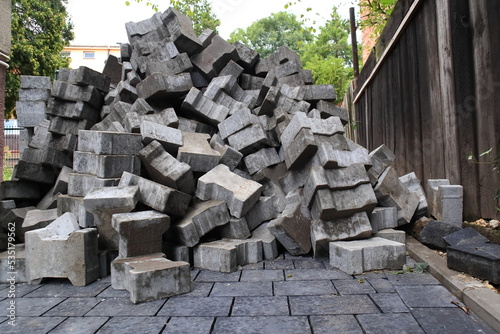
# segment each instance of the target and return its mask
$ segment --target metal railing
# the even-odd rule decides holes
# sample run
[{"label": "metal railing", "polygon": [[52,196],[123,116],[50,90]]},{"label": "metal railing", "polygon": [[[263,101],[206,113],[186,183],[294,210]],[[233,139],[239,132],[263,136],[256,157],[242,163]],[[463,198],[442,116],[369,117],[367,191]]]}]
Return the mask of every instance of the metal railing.
[{"label": "metal railing", "polygon": [[3,154],[4,168],[13,168],[17,163],[20,158],[20,137],[22,128],[18,127],[5,127],[4,132],[4,150]]}]

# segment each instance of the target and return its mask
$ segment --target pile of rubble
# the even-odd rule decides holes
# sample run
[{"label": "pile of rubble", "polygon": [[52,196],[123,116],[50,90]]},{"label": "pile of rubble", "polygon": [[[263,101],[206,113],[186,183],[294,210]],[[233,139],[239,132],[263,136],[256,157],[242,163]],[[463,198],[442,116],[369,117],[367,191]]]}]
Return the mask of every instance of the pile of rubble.
[{"label": "pile of rubble", "polygon": [[[240,43],[230,44],[209,29],[197,37],[187,16],[171,8],[144,21],[126,23],[130,44],[121,44],[121,63],[110,57],[102,74],[83,67],[74,70],[62,69],[54,82],[42,77],[22,77],[17,113],[27,145],[15,170],[13,181],[3,182],[0,188],[2,218],[0,225],[9,233],[9,223],[14,223],[18,259],[25,242],[26,280],[34,284],[44,277],[68,277],[74,285],[84,285],[111,272],[113,288],[128,290],[134,303],[191,291],[189,266],[225,272],[237,270],[238,266],[275,258],[281,246],[295,256],[311,252],[316,256],[329,256],[331,265],[352,274],[374,269],[401,268],[405,261],[405,232],[390,230],[428,213],[425,195],[414,173],[399,178],[391,164],[395,156],[383,145],[371,153],[344,136],[344,126],[348,121],[347,111],[334,105],[336,95],[332,85],[314,85],[310,71],[302,69],[299,56],[284,46],[269,57],[261,59],[257,53]],[[14,242],[14,235],[1,234],[2,251]]]}]

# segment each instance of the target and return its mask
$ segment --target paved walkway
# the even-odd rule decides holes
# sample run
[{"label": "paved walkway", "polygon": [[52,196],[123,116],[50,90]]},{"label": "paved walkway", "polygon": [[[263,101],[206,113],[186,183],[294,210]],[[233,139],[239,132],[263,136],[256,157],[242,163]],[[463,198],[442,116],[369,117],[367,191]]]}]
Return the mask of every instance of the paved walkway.
[{"label": "paved walkway", "polygon": [[211,333],[277,333],[281,334],[330,333],[453,333],[496,333],[474,314],[468,315],[451,301],[459,301],[428,273],[418,274],[414,273],[398,274],[392,271],[383,271],[353,276],[329,267],[327,260],[316,260],[309,257],[296,257],[284,254],[275,260],[247,266],[236,272],[228,274],[196,269],[192,271],[193,289],[191,293],[162,300],[134,305],[129,300],[128,292],[113,290],[110,285],[110,277],[95,282],[85,287],[73,287],[67,280],[51,279],[39,286],[23,284],[16,285],[16,299],[8,298],[9,285],[0,285],[0,312],[5,315],[12,300],[15,300],[16,327],[12,327],[5,316],[1,318],[0,333],[27,333],[31,334],[48,333],[135,333],[188,333],[192,334]]}]

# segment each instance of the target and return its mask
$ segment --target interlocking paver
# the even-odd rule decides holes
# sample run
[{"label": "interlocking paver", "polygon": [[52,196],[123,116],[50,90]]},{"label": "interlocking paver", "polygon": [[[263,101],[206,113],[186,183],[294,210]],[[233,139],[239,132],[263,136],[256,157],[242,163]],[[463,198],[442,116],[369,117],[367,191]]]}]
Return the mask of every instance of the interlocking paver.
[{"label": "interlocking paver", "polygon": [[[32,292],[38,289],[44,285],[32,285],[25,283],[15,284],[15,293],[16,297],[23,297]],[[5,298],[8,296],[10,289],[4,289],[0,291],[0,298]]]},{"label": "interlocking paver", "polygon": [[378,308],[368,296],[364,295],[354,295],[336,296],[323,295],[319,296],[290,296],[289,301],[291,313],[293,315],[322,315],[353,314],[376,313],[381,313]]},{"label": "interlocking paver", "polygon": [[241,271],[238,271],[230,273],[225,273],[213,271],[205,270],[201,270],[197,276],[196,277],[194,281],[199,282],[238,282],[241,275]]},{"label": "interlocking paver", "polygon": [[164,299],[150,302],[138,304],[133,304],[129,298],[108,298],[104,299],[84,316],[111,316],[109,317],[117,316],[121,317],[140,316],[154,316],[166,301]]},{"label": "interlocking paver", "polygon": [[310,316],[310,321],[312,328],[314,334],[322,334],[341,333],[358,334],[362,334],[363,332],[359,324],[356,319],[353,315],[331,315],[329,316]]},{"label": "interlocking paver", "polygon": [[293,260],[293,261],[295,269],[324,269],[325,265],[322,261],[313,259],[308,259],[306,260],[302,259]]},{"label": "interlocking paver", "polygon": [[431,274],[427,273],[411,273],[397,274],[393,271],[389,271],[385,273],[387,278],[393,285],[422,285],[439,284],[439,281],[432,276]]},{"label": "interlocking paver", "polygon": [[99,294],[98,293],[97,297],[102,298],[128,298],[130,297],[130,293],[126,290],[119,290],[115,289],[110,286],[104,290]]},{"label": "interlocking paver", "polygon": [[31,317],[20,317],[16,318],[16,325],[12,326],[6,321],[0,324],[0,332],[4,334],[12,334],[41,333],[46,333],[57,326],[67,318],[63,317],[38,317],[35,316]]},{"label": "interlocking paver", "polygon": [[374,289],[369,283],[364,280],[358,279],[352,279],[348,280],[335,280],[334,285],[337,290],[341,295],[354,294],[366,294],[375,293]]},{"label": "interlocking paver", "polygon": [[63,301],[66,298],[17,298],[13,299],[6,299],[0,303],[0,310],[7,310],[8,306],[10,305],[10,301],[14,300],[16,309],[16,316],[21,317],[35,317],[40,316]]},{"label": "interlocking paver", "polygon": [[180,317],[185,316],[189,317],[218,316],[224,317],[229,315],[231,305],[233,301],[233,297],[191,297],[177,296],[169,299],[158,313],[158,315],[167,316],[178,316]]},{"label": "interlocking paver", "polygon": [[352,279],[352,276],[345,273],[337,269],[331,268],[333,269],[299,269],[285,270],[285,278],[287,281],[298,280],[331,280],[348,279]]},{"label": "interlocking paver", "polygon": [[35,290],[27,294],[26,297],[37,297],[35,298],[44,297],[95,297],[111,285],[109,281],[102,281],[98,280],[86,286],[73,286],[70,281],[65,279],[57,283],[51,284],[46,284]]},{"label": "interlocking paver", "polygon": [[257,262],[259,263],[248,264],[241,267],[241,268],[243,271],[248,270],[263,270],[264,268],[264,262]]},{"label": "interlocking paver", "polygon": [[440,285],[433,286],[395,286],[397,292],[401,298],[408,307],[457,307],[450,302],[458,300],[447,289]]},{"label": "interlocking paver", "polygon": [[263,317],[265,316],[259,316],[257,317],[237,317],[217,318],[214,327],[214,333],[222,334],[247,333],[276,333],[299,334],[304,334],[311,333],[310,327],[307,320],[307,317],[275,316]]},{"label": "interlocking paver", "polygon": [[270,297],[236,297],[232,309],[231,316],[285,316],[289,315],[288,301],[286,296],[274,296]]},{"label": "interlocking paver", "polygon": [[284,279],[283,270],[244,270],[246,271],[242,271],[242,274],[240,280],[241,282],[248,281],[258,282],[263,281],[283,281]]},{"label": "interlocking paver", "polygon": [[292,260],[277,259],[277,260],[270,261],[266,261],[264,265],[265,270],[270,269],[295,269],[294,265]]},{"label": "interlocking paver", "polygon": [[396,291],[393,284],[388,280],[384,278],[366,278],[365,280],[379,293],[387,293],[394,292]]},{"label": "interlocking paver", "polygon": [[337,291],[332,283],[328,279],[323,281],[292,281],[274,282],[274,294],[278,296],[280,295],[285,296],[300,296],[323,295],[336,294]]},{"label": "interlocking paver", "polygon": [[83,316],[98,304],[100,303],[101,299],[97,298],[68,298],[44,314],[44,316],[56,316],[79,317]]},{"label": "interlocking paver", "polygon": [[111,319],[99,329],[98,334],[112,334],[135,333],[152,334],[156,334],[160,333],[166,322],[166,319],[161,317],[129,317],[125,318],[121,317],[116,317]]},{"label": "interlocking paver", "polygon": [[401,313],[397,314],[364,314],[356,316],[366,334],[388,334],[386,333],[395,334],[405,333],[412,334],[419,334],[424,332],[418,325],[418,324],[411,314],[407,313]]},{"label": "interlocking paver", "polygon": [[375,293],[369,295],[383,313],[402,313],[409,312],[409,310],[397,293]]},{"label": "interlocking paver", "polygon": [[81,334],[94,333],[110,319],[107,317],[69,317],[50,332],[50,334],[69,334],[67,333],[76,334]]},{"label": "interlocking paver", "polygon": [[488,327],[474,315],[468,315],[458,308],[416,308],[411,310],[411,312],[417,321],[427,334],[444,334],[467,333],[479,333],[492,334],[496,332]]},{"label": "interlocking paver", "polygon": [[214,283],[204,282],[200,282],[194,281],[196,282],[192,282],[191,287],[192,291],[184,295],[193,297],[195,296],[198,297],[208,297],[213,287]]},{"label": "interlocking paver", "polygon": [[272,286],[273,282],[224,282],[226,283],[219,282],[221,283],[215,283],[210,296],[273,296]]},{"label": "interlocking paver", "polygon": [[211,330],[211,327],[214,321],[214,317],[172,317],[168,322],[162,334],[194,334],[192,333],[201,334],[209,334]]}]

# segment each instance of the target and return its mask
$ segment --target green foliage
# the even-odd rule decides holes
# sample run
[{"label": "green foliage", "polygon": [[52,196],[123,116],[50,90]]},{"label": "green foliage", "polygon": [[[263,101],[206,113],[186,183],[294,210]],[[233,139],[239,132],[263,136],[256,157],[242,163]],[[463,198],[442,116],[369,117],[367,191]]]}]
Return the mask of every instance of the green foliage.
[{"label": "green foliage", "polygon": [[373,28],[373,33],[372,38],[378,39],[384,27],[394,8],[395,4],[397,0],[360,0],[359,4],[361,11],[361,28]]},{"label": "green foliage", "polygon": [[7,73],[6,84],[6,117],[12,116],[15,111],[15,102],[18,98],[18,92],[20,84],[20,75],[32,75],[49,76],[53,79],[56,69],[69,66],[69,59],[60,56],[60,52],[73,39],[72,24],[68,18],[66,10],[61,0],[34,1],[30,0],[12,0],[12,33],[10,69]]},{"label": "green foliage", "polygon": [[296,15],[282,11],[277,13],[272,14],[268,17],[258,20],[245,29],[240,28],[230,34],[229,42],[232,43],[239,41],[251,48],[260,54],[261,57],[265,57],[275,52],[281,46],[286,46],[295,52],[299,52],[301,46],[310,42],[313,40],[313,34],[298,21]]},{"label": "green foliage", "polygon": [[[218,33],[217,29],[221,23],[212,10],[212,6],[210,0],[171,0],[170,3],[172,7],[178,10],[190,18],[193,22],[194,29],[197,35],[199,35],[206,29],[210,29]],[[150,7],[156,12],[159,10],[158,5],[150,1],[146,1],[145,5]],[[131,1],[125,1],[125,5],[129,6]],[[135,0],[135,2],[140,3],[145,0]]]}]

